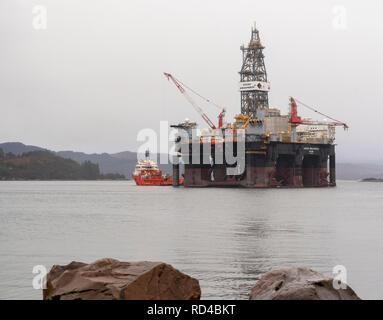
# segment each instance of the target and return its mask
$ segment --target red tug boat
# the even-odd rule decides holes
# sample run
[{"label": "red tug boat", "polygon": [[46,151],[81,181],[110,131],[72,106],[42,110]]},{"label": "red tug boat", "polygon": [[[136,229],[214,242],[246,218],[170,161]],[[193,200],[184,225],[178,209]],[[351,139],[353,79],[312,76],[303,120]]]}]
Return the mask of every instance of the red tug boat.
[{"label": "red tug boat", "polygon": [[[145,160],[137,162],[134,173],[133,172],[132,176],[135,181],[137,185],[144,186],[167,186],[172,185],[174,179],[167,174],[163,174],[163,170],[159,170],[157,163],[154,161],[149,159],[149,149],[145,153]],[[183,184],[184,179],[180,179],[180,184]]]}]

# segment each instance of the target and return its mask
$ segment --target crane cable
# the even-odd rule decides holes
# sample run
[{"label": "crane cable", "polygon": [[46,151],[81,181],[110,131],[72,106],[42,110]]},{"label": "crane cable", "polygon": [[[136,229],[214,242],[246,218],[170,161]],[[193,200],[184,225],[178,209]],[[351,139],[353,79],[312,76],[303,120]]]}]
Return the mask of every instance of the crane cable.
[{"label": "crane cable", "polygon": [[347,124],[343,122],[329,116],[323,113],[322,113],[314,108],[307,105],[295,98],[294,99],[294,100],[303,106],[317,113],[338,123],[343,125],[346,128],[348,128]]},{"label": "crane cable", "polygon": [[222,108],[220,106],[209,99],[201,95],[191,88],[189,87],[178,79],[173,76],[173,78],[183,86],[207,102],[212,104],[216,107],[221,110]]}]

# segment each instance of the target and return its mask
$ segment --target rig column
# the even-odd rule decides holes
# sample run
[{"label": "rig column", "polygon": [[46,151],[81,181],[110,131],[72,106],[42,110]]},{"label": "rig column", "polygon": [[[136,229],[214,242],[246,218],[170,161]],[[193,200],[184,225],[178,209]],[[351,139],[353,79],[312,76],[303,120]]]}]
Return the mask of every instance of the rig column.
[{"label": "rig column", "polygon": [[329,160],[330,158],[330,186],[336,186],[336,167],[335,154],[331,155],[330,154]]},{"label": "rig column", "polygon": [[246,152],[245,155],[245,159],[246,167],[245,165],[246,175],[246,186],[249,187],[254,187],[255,183],[255,178],[253,174],[255,170],[256,169],[252,166],[255,166],[255,158],[253,161],[254,155],[249,152]]},{"label": "rig column", "polygon": [[174,163],[173,166],[173,182],[172,184],[174,187],[179,186],[179,169],[178,156],[177,159],[173,159],[178,162],[176,163]]},{"label": "rig column", "polygon": [[294,159],[293,176],[293,180],[292,185],[295,187],[303,187],[303,178],[302,174],[303,154],[302,150],[299,150]]},{"label": "rig column", "polygon": [[181,152],[181,147],[180,149],[179,145],[177,149],[177,144],[179,144],[181,140],[181,136],[177,136],[175,140],[176,146],[176,153],[173,157],[173,181],[172,183],[173,187],[178,187],[179,185],[179,175],[180,170],[179,169],[180,157],[179,153]]}]

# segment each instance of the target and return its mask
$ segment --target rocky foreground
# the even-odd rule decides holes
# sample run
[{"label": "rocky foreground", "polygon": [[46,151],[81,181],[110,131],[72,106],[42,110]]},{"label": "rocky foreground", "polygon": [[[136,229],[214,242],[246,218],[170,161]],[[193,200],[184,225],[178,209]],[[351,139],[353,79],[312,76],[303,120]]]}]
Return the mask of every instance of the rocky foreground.
[{"label": "rocky foreground", "polygon": [[283,269],[267,273],[256,283],[251,292],[250,296],[250,300],[358,300],[360,299],[352,289],[348,286],[344,289],[335,289],[333,285],[333,279],[325,276],[323,274],[307,268],[292,268],[288,269]]},{"label": "rocky foreground", "polygon": [[[198,300],[201,296],[201,291],[198,280],[193,278],[162,262],[123,262],[113,259],[102,259],[92,263],[72,262],[65,266],[54,265],[47,276],[47,288],[43,290],[43,300],[49,300],[178,300]],[[333,279],[307,268],[290,268],[270,272],[264,275],[254,286],[250,295],[250,300],[356,300],[360,299],[348,285],[345,289],[335,289],[333,285]]]},{"label": "rocky foreground", "polygon": [[64,266],[54,265],[47,276],[47,288],[43,290],[43,300],[90,300],[200,300],[201,292],[198,280],[184,274],[167,264],[159,262],[123,262],[113,259],[102,259],[90,264],[79,262],[73,262]]}]

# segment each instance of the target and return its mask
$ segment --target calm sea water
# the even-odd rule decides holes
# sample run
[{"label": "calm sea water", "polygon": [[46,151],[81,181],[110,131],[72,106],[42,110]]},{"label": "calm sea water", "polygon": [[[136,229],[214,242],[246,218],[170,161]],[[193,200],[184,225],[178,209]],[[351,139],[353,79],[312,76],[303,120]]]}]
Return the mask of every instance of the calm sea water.
[{"label": "calm sea water", "polygon": [[41,299],[41,292],[32,288],[32,269],[34,265],[45,265],[48,269],[54,264],[66,264],[73,260],[88,262],[107,257],[128,261],[150,260],[167,262],[182,271],[200,280],[203,299],[247,299],[252,286],[265,272],[287,266],[307,266],[331,276],[333,266],[340,264],[346,266],[348,282],[362,298],[383,299],[383,183],[338,182],[337,188],[319,189],[192,189],[165,187],[137,187],[131,182],[0,182],[0,299]]}]

